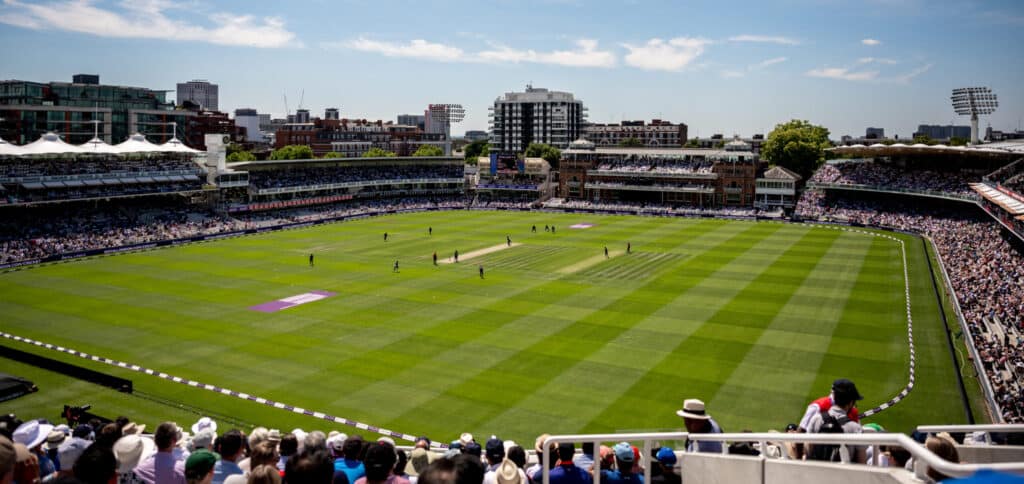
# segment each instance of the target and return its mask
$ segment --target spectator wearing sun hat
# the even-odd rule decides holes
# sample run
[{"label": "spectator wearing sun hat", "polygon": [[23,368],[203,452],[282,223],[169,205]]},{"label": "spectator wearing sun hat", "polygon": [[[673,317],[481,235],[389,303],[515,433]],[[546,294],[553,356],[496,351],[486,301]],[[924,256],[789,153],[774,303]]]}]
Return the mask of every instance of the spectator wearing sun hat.
[{"label": "spectator wearing sun hat", "polygon": [[[720,425],[707,414],[704,402],[698,399],[686,399],[682,408],[676,412],[678,416],[682,417],[687,431],[692,434],[711,433],[723,433]],[[722,442],[701,441],[687,440],[686,444],[686,452],[722,453]]]},{"label": "spectator wearing sun hat", "polygon": [[70,438],[60,444],[57,448],[57,462],[59,462],[59,470],[42,480],[46,481],[58,479],[65,477],[73,476],[73,468],[78,459],[83,453],[93,442],[78,438]]},{"label": "spectator wearing sun hat", "polygon": [[54,426],[47,423],[42,423],[36,420],[31,420],[21,424],[13,433],[13,441],[24,445],[36,458],[38,462],[40,479],[56,472],[56,468],[54,462],[50,459],[42,448]]},{"label": "spectator wearing sun hat", "polygon": [[118,463],[118,484],[133,484],[145,482],[134,473],[135,469],[142,460],[153,454],[156,450],[156,445],[152,439],[132,434],[124,436],[115,443],[113,450],[116,459]]},{"label": "spectator wearing sun hat", "polygon": [[651,484],[681,484],[681,477],[675,473],[675,466],[677,462],[677,457],[673,449],[669,447],[661,447],[656,454],[655,466],[660,467],[660,472],[651,478]]},{"label": "spectator wearing sun hat", "polygon": [[483,484],[529,484],[527,477],[523,470],[516,465],[511,459],[505,458],[498,467],[496,471],[485,474]]}]

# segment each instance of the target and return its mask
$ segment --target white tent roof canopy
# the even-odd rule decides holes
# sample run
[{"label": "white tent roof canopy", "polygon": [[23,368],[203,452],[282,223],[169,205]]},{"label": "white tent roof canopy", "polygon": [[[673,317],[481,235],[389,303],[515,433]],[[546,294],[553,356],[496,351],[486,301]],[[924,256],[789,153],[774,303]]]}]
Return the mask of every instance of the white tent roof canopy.
[{"label": "white tent roof canopy", "polygon": [[51,132],[47,132],[39,139],[23,146],[16,145],[0,139],[0,156],[28,156],[74,154],[120,154],[143,153],[175,153],[198,154],[203,152],[189,147],[175,137],[166,143],[159,145],[149,142],[144,135],[137,133],[130,136],[128,140],[116,145],[110,145],[99,138],[94,138],[80,145],[74,145],[64,142],[58,134]]}]

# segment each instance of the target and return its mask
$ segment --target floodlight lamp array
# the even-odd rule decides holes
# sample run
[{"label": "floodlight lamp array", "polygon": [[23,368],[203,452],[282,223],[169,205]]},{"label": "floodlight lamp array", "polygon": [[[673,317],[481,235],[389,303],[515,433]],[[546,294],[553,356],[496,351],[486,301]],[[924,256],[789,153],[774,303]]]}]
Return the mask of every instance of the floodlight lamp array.
[{"label": "floodlight lamp array", "polygon": [[952,91],[951,99],[953,107],[956,113],[960,115],[985,115],[992,114],[998,106],[998,102],[996,94],[992,92],[990,88],[984,87],[972,87],[970,88],[959,88]]},{"label": "floodlight lamp array", "polygon": [[430,104],[428,107],[428,111],[433,121],[456,123],[461,122],[465,117],[465,110],[461,104]]}]

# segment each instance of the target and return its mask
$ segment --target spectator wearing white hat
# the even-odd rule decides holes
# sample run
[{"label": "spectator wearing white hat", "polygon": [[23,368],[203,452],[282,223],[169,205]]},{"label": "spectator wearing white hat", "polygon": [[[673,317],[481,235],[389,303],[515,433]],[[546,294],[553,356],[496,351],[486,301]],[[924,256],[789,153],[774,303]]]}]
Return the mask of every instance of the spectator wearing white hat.
[{"label": "spectator wearing white hat", "polygon": [[43,478],[57,471],[53,462],[42,448],[50,432],[53,430],[54,426],[47,423],[42,423],[36,420],[31,420],[21,424],[14,432],[12,436],[14,442],[23,444],[37,458],[39,466],[39,478]]},{"label": "spectator wearing white hat", "polygon": [[156,452],[156,445],[152,439],[133,434],[129,434],[124,436],[115,443],[113,451],[118,463],[118,484],[137,484],[145,482],[135,474],[135,469],[143,459],[147,458]]},{"label": "spectator wearing white hat", "polygon": [[43,479],[43,483],[63,478],[74,476],[73,469],[76,462],[83,453],[92,443],[92,442],[79,438],[71,438],[57,446],[58,461],[60,466],[58,471]]},{"label": "spectator wearing white hat", "polygon": [[[706,411],[704,402],[698,399],[685,399],[683,408],[677,411],[677,415],[683,418],[686,429],[690,434],[713,433],[724,433],[718,423],[711,418]],[[686,443],[686,452],[722,453],[722,442],[700,441],[696,441],[688,439]]]}]

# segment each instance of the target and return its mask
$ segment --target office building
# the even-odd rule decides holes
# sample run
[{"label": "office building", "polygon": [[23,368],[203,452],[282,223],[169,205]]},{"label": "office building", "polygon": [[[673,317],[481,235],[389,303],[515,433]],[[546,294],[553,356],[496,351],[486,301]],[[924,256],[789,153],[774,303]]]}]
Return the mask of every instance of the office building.
[{"label": "office building", "polygon": [[189,106],[185,103],[190,103],[202,110],[214,111],[218,111],[218,105],[219,85],[211,83],[205,80],[194,80],[187,82],[177,84],[177,95],[176,102],[178,106]]},{"label": "office building", "polygon": [[340,108],[326,108],[325,113],[324,120],[340,120]]},{"label": "office building", "polygon": [[488,138],[488,134],[486,131],[478,130],[467,130],[464,136],[466,140],[470,142],[481,141],[486,141]]},{"label": "office building", "polygon": [[399,114],[397,117],[397,124],[402,125],[410,126],[414,126],[422,130],[426,131],[426,115],[403,114]]},{"label": "office building", "polygon": [[884,128],[880,128],[868,127],[865,134],[865,139],[885,139]]},{"label": "office building", "polygon": [[971,126],[942,125],[919,125],[917,130],[912,136],[917,137],[922,135],[927,136],[935,140],[940,140],[947,141],[952,137],[956,137],[970,139],[971,135]]},{"label": "office building", "polygon": [[573,141],[581,137],[586,117],[586,110],[581,100],[575,99],[572,93],[552,91],[527,85],[525,92],[509,92],[496,99],[493,106],[489,110],[490,142],[492,151],[507,153],[522,153],[530,143],[545,143],[564,150]]},{"label": "office building", "polygon": [[256,109],[248,108],[235,109],[235,117],[234,121],[235,125],[241,128],[245,128],[245,140],[251,142],[263,141],[263,137],[261,133],[260,116]]}]

